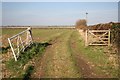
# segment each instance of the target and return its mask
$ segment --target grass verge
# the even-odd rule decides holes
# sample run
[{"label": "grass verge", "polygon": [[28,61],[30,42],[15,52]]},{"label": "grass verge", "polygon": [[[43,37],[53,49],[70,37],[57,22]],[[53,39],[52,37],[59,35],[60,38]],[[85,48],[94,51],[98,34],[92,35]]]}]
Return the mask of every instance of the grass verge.
[{"label": "grass verge", "polygon": [[72,49],[71,50],[72,54],[73,52],[73,55],[75,50],[77,53],[74,55],[79,55],[78,56],[82,55],[84,58],[85,59],[89,62],[87,63],[90,63],[93,68],[95,68],[95,69],[96,74],[100,75],[98,74],[108,75],[112,77],[116,77],[114,78],[118,77],[118,71],[117,70],[119,69],[115,69],[109,61],[107,56],[106,55],[105,53],[104,55],[104,49],[107,47],[103,46],[91,46],[85,47],[83,39],[82,39],[77,31],[74,31],[72,35],[71,34],[71,38],[69,42],[73,44],[76,44],[76,46],[74,46],[74,50]]},{"label": "grass verge", "polygon": [[46,47],[50,44],[46,43],[34,43],[23,52],[21,52],[20,57],[19,56],[18,61],[15,61],[13,58],[6,62],[6,66],[8,70],[9,69],[11,72],[11,76],[9,77],[16,78],[25,78],[29,76],[29,78],[32,71],[33,69],[34,71],[34,67],[33,66],[31,70],[31,67],[29,67],[33,65],[28,63],[34,58],[39,56],[39,58],[44,51],[45,51],[45,47]]}]

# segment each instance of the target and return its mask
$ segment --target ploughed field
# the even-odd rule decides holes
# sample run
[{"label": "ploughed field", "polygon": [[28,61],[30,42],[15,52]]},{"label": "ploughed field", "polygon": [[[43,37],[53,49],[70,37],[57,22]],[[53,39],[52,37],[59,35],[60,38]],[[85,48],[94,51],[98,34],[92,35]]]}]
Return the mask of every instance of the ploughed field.
[{"label": "ploughed field", "polygon": [[83,38],[80,34],[76,29],[45,29],[33,28],[32,31],[34,43],[30,48],[21,54],[21,57],[19,58],[17,62],[15,62],[10,48],[8,42],[7,38],[12,36],[26,29],[17,29],[3,28],[2,31],[2,45],[1,49],[3,50],[0,55],[2,56],[2,71],[3,75],[2,76],[6,78],[31,78],[114,78],[118,77],[118,67],[113,66],[113,62],[109,60],[108,54],[106,53],[109,49],[108,46],[91,46],[85,47]]}]

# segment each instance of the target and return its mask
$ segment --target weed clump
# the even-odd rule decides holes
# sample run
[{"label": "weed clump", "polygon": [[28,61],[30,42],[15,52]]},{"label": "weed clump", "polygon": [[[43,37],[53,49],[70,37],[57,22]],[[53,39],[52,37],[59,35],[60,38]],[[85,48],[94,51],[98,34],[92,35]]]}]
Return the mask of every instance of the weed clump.
[{"label": "weed clump", "polygon": [[23,80],[29,80],[32,72],[33,72],[34,68],[34,66],[29,66],[26,71],[24,75],[23,76]]},{"label": "weed clump", "polygon": [[[27,78],[24,76],[29,76],[27,75],[31,74],[32,71],[29,72],[29,70],[25,72],[24,67],[24,65],[25,67],[27,63],[32,59],[38,56],[42,56],[41,55],[45,50],[45,48],[50,44],[46,43],[33,43],[33,44],[25,49],[24,52],[21,52],[19,58],[18,56],[18,60],[16,62],[13,58],[6,62],[6,67],[10,70],[11,70],[12,73],[13,71],[13,77],[15,74],[18,78],[18,75],[22,77],[23,79],[23,77]],[[29,68],[28,66],[27,70]]]},{"label": "weed clump", "polygon": [[11,47],[9,46],[5,47],[0,47],[0,53],[5,54],[3,53],[7,53],[9,48]]}]

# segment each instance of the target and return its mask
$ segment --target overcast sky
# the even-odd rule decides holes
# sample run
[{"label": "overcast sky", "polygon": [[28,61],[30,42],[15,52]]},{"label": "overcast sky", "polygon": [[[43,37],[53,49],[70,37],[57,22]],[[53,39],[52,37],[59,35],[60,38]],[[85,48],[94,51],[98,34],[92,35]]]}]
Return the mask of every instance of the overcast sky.
[{"label": "overcast sky", "polygon": [[111,22],[118,22],[118,3],[116,2],[2,2],[2,25],[74,25],[76,21],[76,20],[81,19],[85,19],[86,17],[86,11],[88,14],[88,23],[89,25],[93,24]]}]

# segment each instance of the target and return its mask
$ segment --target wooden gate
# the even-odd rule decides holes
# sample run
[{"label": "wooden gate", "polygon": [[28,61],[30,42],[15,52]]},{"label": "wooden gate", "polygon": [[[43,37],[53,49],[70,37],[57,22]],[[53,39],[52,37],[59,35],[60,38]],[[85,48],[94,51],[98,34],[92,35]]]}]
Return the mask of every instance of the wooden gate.
[{"label": "wooden gate", "polygon": [[108,45],[109,47],[110,43],[110,30],[86,30],[85,36],[86,34],[85,39],[85,44],[86,46],[93,45]]}]

